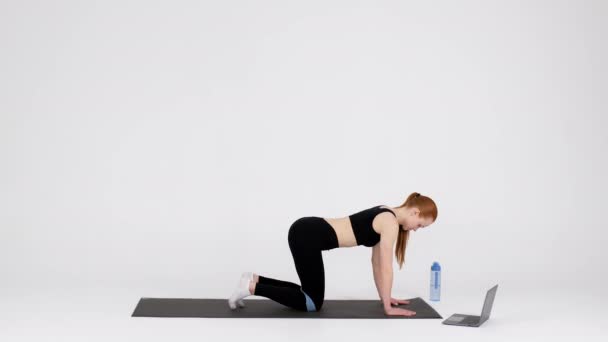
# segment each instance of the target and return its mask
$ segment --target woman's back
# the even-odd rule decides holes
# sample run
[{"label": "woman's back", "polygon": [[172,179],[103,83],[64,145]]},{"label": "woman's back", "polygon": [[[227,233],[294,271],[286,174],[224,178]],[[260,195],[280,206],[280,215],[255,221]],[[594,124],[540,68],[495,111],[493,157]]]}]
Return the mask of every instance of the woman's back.
[{"label": "woman's back", "polygon": [[[339,244],[339,247],[353,247],[362,244],[367,245],[369,239],[373,240],[373,235],[378,234],[377,240],[381,232],[381,228],[378,223],[381,219],[378,218],[384,215],[394,216],[395,215],[389,207],[382,205],[366,209],[357,213],[343,217],[337,218],[324,218],[334,230],[337,236]],[[354,230],[351,220],[351,216],[362,221],[371,215],[373,217],[371,226],[359,226]],[[366,241],[357,241],[357,235],[358,235],[360,240],[364,236]],[[358,228],[357,234],[355,232]]]}]

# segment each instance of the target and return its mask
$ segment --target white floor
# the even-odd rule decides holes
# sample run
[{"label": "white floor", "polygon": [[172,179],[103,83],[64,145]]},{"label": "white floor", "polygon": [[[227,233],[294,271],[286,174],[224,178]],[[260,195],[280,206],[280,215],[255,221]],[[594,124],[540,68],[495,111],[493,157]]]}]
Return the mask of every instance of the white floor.
[{"label": "white floor", "polygon": [[[217,319],[195,318],[146,318],[130,316],[142,294],[132,290],[116,291],[89,290],[73,291],[4,291],[0,298],[0,341],[198,341],[213,341],[217,340],[246,341],[313,341],[346,338],[357,340],[374,341],[380,338],[415,339],[421,338],[426,341],[538,341],[551,337],[552,341],[571,341],[572,337],[585,337],[585,341],[606,341],[608,337],[608,314],[605,309],[608,301],[601,293],[576,293],[554,290],[541,293],[513,294],[499,289],[491,317],[481,328],[458,327],[442,325],[439,319],[368,320],[354,319]],[[445,318],[455,312],[479,315],[483,300],[482,295],[469,295],[429,303]],[[251,297],[256,301],[262,297]]]}]

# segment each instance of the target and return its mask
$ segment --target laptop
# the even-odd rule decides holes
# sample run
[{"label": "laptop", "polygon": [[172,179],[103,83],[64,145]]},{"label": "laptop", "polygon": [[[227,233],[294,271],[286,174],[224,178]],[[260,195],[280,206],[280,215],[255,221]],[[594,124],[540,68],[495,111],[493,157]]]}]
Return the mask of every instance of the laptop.
[{"label": "laptop", "polygon": [[468,315],[464,314],[454,314],[442,322],[443,324],[450,325],[477,327],[481,326],[483,323],[489,319],[493,303],[496,293],[498,284],[487,291],[487,292],[481,314],[481,316]]}]

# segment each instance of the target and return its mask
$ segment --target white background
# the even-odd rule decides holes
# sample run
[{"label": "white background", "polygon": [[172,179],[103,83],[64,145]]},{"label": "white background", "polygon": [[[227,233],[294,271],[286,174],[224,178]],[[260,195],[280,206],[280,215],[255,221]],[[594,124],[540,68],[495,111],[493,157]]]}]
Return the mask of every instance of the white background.
[{"label": "white background", "polygon": [[[349,337],[364,340],[397,335],[460,340],[536,340],[542,336],[605,338],[607,239],[604,211],[608,169],[607,32],[608,3],[599,1],[10,1],[0,1],[0,332],[1,340],[144,340],[194,340],[229,337],[283,341]],[[434,199],[440,212],[436,223],[412,234],[403,270],[395,264],[393,296],[399,298],[421,297],[428,301],[429,269],[434,260],[443,265],[442,301],[431,305],[445,318],[455,312],[479,315],[486,289],[500,284],[491,319],[479,329],[444,326],[440,320],[364,320],[158,319],[129,317],[140,297],[228,298],[243,270],[299,283],[286,240],[290,223],[302,216],[341,217],[380,204],[396,207],[414,190]],[[327,299],[378,299],[370,266],[371,249],[361,246],[324,252]]]}]

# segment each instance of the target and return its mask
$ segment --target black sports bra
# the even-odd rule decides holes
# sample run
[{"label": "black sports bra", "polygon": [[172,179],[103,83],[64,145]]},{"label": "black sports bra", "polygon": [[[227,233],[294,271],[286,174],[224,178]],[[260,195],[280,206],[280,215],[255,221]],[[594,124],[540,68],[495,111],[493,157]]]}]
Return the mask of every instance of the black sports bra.
[{"label": "black sports bra", "polygon": [[363,245],[369,247],[376,245],[380,240],[380,234],[374,231],[372,223],[376,215],[382,212],[389,211],[396,217],[395,213],[390,208],[384,208],[379,205],[371,208],[366,209],[351,215],[349,217],[356,240],[358,245]]}]

